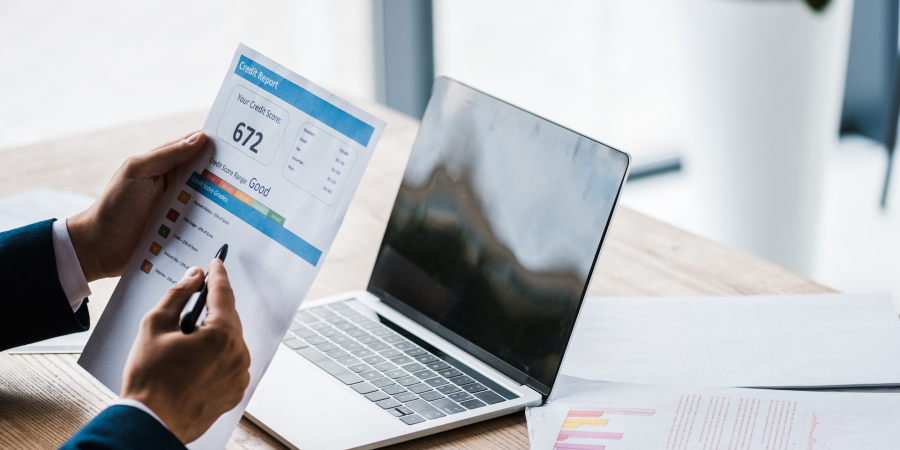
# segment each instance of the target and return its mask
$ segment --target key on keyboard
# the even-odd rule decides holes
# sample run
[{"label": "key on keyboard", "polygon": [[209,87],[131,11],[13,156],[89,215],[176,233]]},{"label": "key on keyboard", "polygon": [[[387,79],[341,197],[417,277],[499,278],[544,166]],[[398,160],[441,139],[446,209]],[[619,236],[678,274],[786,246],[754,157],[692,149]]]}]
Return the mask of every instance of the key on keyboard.
[{"label": "key on keyboard", "polygon": [[441,386],[442,385],[449,384],[449,381],[443,378],[439,377],[435,377],[424,381],[424,382],[433,387]]},{"label": "key on keyboard", "polygon": [[352,356],[347,356],[340,358],[336,359],[338,362],[346,366],[356,365],[360,363],[360,360]]},{"label": "key on keyboard", "polygon": [[416,363],[412,363],[404,365],[403,364],[402,368],[407,371],[412,373],[421,371],[425,369],[425,367],[420,364]]},{"label": "key on keyboard", "polygon": [[423,354],[425,355],[420,355],[415,357],[416,360],[421,363],[426,364],[437,361],[439,360],[431,354]]},{"label": "key on keyboard", "polygon": [[340,349],[334,349],[326,352],[326,353],[330,357],[336,359],[346,357],[350,355],[345,351]]},{"label": "key on keyboard", "polygon": [[446,363],[442,361],[437,361],[426,364],[427,367],[432,370],[439,371],[448,368],[452,367]]},{"label": "key on keyboard", "polygon": [[392,395],[398,394],[404,392],[408,391],[407,390],[401,386],[397,385],[391,385],[384,387],[382,390],[386,392],[387,394]]},{"label": "key on keyboard", "polygon": [[401,366],[414,362],[413,360],[406,356],[398,356],[400,357],[392,358],[391,361],[395,364]]},{"label": "key on keyboard", "polygon": [[368,371],[359,373],[358,375],[363,378],[367,380],[372,380],[377,378],[381,378],[382,376],[381,372],[380,372],[376,370],[370,370]]},{"label": "key on keyboard", "polygon": [[457,376],[459,377],[454,377],[450,379],[450,381],[459,386],[461,386],[467,384],[472,383],[475,381],[473,379],[467,376]]},{"label": "key on keyboard", "polygon": [[373,385],[380,387],[384,387],[386,386],[395,384],[394,380],[387,378],[379,378],[374,380],[370,381]]},{"label": "key on keyboard", "polygon": [[377,391],[379,389],[367,382],[361,382],[363,383],[358,383],[351,385],[352,388],[361,394],[366,394]]},{"label": "key on keyboard", "polygon": [[465,401],[459,403],[469,409],[475,409],[480,407],[487,406],[482,402],[476,399]]},{"label": "key on keyboard", "polygon": [[385,360],[385,359],[377,355],[372,355],[374,356],[370,356],[363,358],[362,359],[362,360],[369,364],[375,364],[386,361]]},{"label": "key on keyboard", "polygon": [[352,352],[352,354],[360,358],[368,357],[371,356],[375,355],[375,353],[368,349],[364,348],[362,349],[356,350]]},{"label": "key on keyboard", "polygon": [[433,401],[442,398],[444,398],[444,396],[438,392],[434,391],[430,391],[420,394],[420,397],[428,401]]},{"label": "key on keyboard", "polygon": [[405,351],[406,355],[415,356],[413,357],[422,355],[426,353],[424,349],[418,348],[415,348]]},{"label": "key on keyboard", "polygon": [[403,392],[405,393],[401,393],[394,395],[394,398],[402,402],[407,402],[415,400],[419,398],[416,395],[409,392]]},{"label": "key on keyboard", "polygon": [[501,402],[505,400],[504,398],[497,394],[491,391],[488,390],[480,392],[474,394],[476,397],[488,404],[493,404]]},{"label": "key on keyboard", "polygon": [[298,338],[293,338],[283,342],[285,345],[292,350],[296,350],[301,348],[308,347],[308,344],[304,341]]},{"label": "key on keyboard", "polygon": [[398,368],[397,367],[397,366],[389,362],[384,362],[377,364],[373,365],[374,368],[378,370],[383,372],[390,371]]},{"label": "key on keyboard", "polygon": [[354,372],[361,372],[369,370],[370,365],[364,364],[356,364],[348,366],[348,370],[349,369]]},{"label": "key on keyboard", "polygon": [[403,405],[398,400],[391,398],[392,399],[388,399],[381,401],[377,402],[378,405],[385,409],[389,409],[398,407]]},{"label": "key on keyboard", "polygon": [[400,420],[409,425],[412,425],[426,421],[421,416],[414,414],[413,415],[409,415],[401,417]]},{"label": "key on keyboard", "polygon": [[436,407],[440,410],[447,414],[454,414],[463,412],[467,409],[446,398],[442,398],[434,401],[431,404]]},{"label": "key on keyboard", "polygon": [[419,384],[414,384],[406,387],[411,391],[417,394],[428,391],[432,389],[431,387],[423,383],[417,383]]},{"label": "key on keyboard", "polygon": [[385,375],[388,377],[396,379],[396,378],[400,378],[408,376],[408,373],[405,371],[400,369],[397,369],[386,372]]},{"label": "key on keyboard", "polygon": [[433,372],[429,370],[423,370],[412,374],[415,376],[420,379],[428,379],[436,377],[437,375]]},{"label": "key on keyboard", "polygon": [[387,394],[381,391],[375,391],[368,394],[365,394],[365,397],[374,402],[377,402],[391,397]]},{"label": "key on keyboard", "polygon": [[445,416],[445,414],[441,412],[436,408],[432,406],[427,402],[423,400],[416,400],[406,403],[406,406],[418,413],[422,415],[425,419],[431,420]]},{"label": "key on keyboard", "polygon": [[447,395],[455,392],[459,392],[461,390],[456,386],[451,384],[447,384],[436,388],[435,390],[442,393],[442,394]]},{"label": "key on keyboard", "polygon": [[449,368],[447,369],[438,371],[438,373],[442,376],[446,378],[450,378],[461,375],[463,374],[459,371],[453,368]]},{"label": "key on keyboard", "polygon": [[455,401],[460,402],[473,399],[474,397],[470,394],[466,392],[460,392],[452,393],[448,395],[448,397]]},{"label": "key on keyboard", "polygon": [[462,389],[470,393],[475,393],[481,391],[486,390],[485,386],[479,383],[470,383],[472,384],[468,384],[461,386]]},{"label": "key on keyboard", "polygon": [[338,346],[332,343],[328,342],[323,342],[325,343],[320,343],[316,345],[316,346],[319,351],[326,352],[333,350],[338,348]]}]

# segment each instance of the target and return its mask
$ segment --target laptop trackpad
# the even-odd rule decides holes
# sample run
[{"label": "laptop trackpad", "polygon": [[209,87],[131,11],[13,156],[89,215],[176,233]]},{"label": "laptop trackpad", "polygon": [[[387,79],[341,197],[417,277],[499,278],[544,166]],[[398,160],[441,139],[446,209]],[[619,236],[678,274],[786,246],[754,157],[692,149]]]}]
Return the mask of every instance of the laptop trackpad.
[{"label": "laptop trackpad", "polygon": [[247,409],[247,414],[275,434],[301,448],[351,448],[389,438],[408,431],[406,425],[382,409],[288,349],[280,347],[271,364],[252,397]]}]

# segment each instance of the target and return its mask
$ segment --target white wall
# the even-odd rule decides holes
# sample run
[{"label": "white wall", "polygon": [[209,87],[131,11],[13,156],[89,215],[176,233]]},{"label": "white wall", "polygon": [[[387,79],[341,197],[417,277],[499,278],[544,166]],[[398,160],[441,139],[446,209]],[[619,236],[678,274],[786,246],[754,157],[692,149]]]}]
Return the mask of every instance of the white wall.
[{"label": "white wall", "polygon": [[366,98],[374,98],[371,0],[288,1],[272,0],[257,1],[167,0],[131,2],[100,0],[27,2],[2,0],[0,4],[0,93],[0,149],[187,111],[207,109],[213,100],[238,42],[244,42],[294,71],[330,89]]}]

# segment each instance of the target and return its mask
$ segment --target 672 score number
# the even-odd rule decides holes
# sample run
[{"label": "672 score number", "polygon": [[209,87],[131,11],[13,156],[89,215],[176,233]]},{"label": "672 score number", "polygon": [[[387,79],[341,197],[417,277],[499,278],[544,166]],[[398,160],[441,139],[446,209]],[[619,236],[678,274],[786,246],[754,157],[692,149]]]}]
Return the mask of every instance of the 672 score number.
[{"label": "672 score number", "polygon": [[[248,148],[253,152],[258,154],[257,146],[263,141],[263,134],[260,132],[242,122],[240,122],[235,129],[232,137],[234,141],[242,146],[246,146],[246,145],[254,135],[257,137],[256,141]],[[245,134],[243,129],[246,129],[246,139]],[[244,142],[241,142],[242,138]]]}]

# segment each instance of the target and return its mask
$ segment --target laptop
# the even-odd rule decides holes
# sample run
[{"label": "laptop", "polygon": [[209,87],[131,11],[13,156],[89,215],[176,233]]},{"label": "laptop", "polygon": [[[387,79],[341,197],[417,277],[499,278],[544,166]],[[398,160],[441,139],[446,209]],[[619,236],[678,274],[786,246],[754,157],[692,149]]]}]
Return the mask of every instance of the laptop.
[{"label": "laptop", "polygon": [[366,291],[352,292],[303,303],[244,415],[290,447],[306,449],[356,449],[381,447],[519,411],[543,403],[552,391],[631,162],[629,155],[448,78],[437,79],[391,213]]}]

